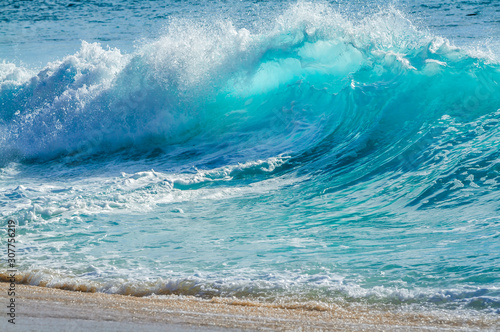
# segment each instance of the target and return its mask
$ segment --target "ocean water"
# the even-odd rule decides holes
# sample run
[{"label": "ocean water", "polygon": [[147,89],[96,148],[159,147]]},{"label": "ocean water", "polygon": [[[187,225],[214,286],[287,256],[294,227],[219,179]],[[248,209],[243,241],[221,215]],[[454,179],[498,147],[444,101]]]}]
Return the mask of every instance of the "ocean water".
[{"label": "ocean water", "polygon": [[[208,298],[216,296],[284,303],[352,304],[406,310],[437,310],[492,315],[500,314],[500,2],[492,1],[419,0],[387,2],[359,1],[304,2],[240,1],[236,3],[213,1],[55,1],[3,1],[0,17],[0,214],[5,223],[10,218],[17,220],[17,259],[20,282],[50,287],[143,296],[177,294]],[[3,227],[1,245],[6,247],[6,231]],[[2,259],[0,266],[4,272],[8,265]]]}]

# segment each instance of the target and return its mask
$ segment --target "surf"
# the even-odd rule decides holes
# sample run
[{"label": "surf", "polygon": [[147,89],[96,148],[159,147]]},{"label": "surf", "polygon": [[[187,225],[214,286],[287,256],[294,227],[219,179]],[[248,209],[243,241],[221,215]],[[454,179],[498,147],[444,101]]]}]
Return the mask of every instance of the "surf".
[{"label": "surf", "polygon": [[[125,148],[147,149],[153,146],[164,150],[171,146],[198,145],[203,142],[231,141],[235,149],[263,149],[266,157],[282,153],[306,153],[327,144],[337,145],[334,150],[345,144],[352,155],[358,149],[346,143],[356,136],[365,137],[370,133],[391,131],[405,124],[415,138],[424,123],[435,122],[442,116],[473,118],[496,111],[498,104],[498,64],[492,59],[476,58],[446,41],[419,31],[397,10],[391,9],[355,23],[326,6],[301,3],[275,19],[271,32],[256,33],[224,21],[199,23],[187,21],[174,22],[161,37],[129,54],[123,54],[117,49],[107,49],[96,43],[83,42],[80,51],[48,65],[38,72],[3,62],[0,96],[2,103],[2,159],[42,160],[70,154],[94,153]],[[405,140],[401,132],[395,132],[389,140]],[[272,142],[280,142],[276,148]]]},{"label": "surf", "polygon": [[[142,42],[131,52],[83,41],[78,51],[37,69],[4,61],[0,66],[0,149],[3,213],[18,219],[27,255],[21,274],[25,283],[63,288],[138,295],[173,294],[250,299],[317,301],[324,303],[367,301],[379,305],[393,304],[498,311],[499,298],[496,275],[498,223],[500,69],[498,55],[460,46],[413,25],[404,13],[388,6],[361,19],[348,16],[328,5],[298,2],[259,26],[223,19],[190,20],[172,17],[160,35]],[[46,261],[46,250],[59,258]],[[148,243],[148,255],[144,256],[143,244]]]}]

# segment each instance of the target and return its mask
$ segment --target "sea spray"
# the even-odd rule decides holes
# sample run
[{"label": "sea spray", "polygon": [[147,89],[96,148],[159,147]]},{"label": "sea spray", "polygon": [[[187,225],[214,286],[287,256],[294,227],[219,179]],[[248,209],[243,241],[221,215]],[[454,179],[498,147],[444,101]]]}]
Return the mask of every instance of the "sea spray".
[{"label": "sea spray", "polygon": [[496,52],[474,52],[472,47],[456,47],[453,42],[415,26],[411,17],[390,6],[359,19],[329,5],[298,2],[275,14],[261,26],[219,17],[200,19],[170,18],[162,34],[139,44],[133,51],[123,51],[100,43],[82,41],[79,51],[35,68],[4,60],[0,66],[0,151],[1,215],[17,219],[21,278],[23,283],[68,289],[137,295],[176,294],[206,297],[230,297],[279,303],[359,304],[416,310],[461,310],[465,312],[498,313],[499,210],[500,69]]}]

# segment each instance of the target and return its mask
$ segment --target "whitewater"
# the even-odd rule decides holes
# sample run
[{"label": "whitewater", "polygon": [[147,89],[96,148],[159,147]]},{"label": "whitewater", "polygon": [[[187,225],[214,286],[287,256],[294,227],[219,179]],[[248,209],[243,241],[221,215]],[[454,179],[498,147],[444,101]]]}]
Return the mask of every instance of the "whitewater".
[{"label": "whitewater", "polygon": [[[489,13],[481,28],[465,34],[458,28],[428,28],[423,23],[440,21],[439,11],[450,3],[429,6],[398,3],[383,6],[318,2],[264,3],[242,2],[236,11],[216,2],[200,9],[194,4],[134,7],[111,1],[109,10],[120,10],[123,25],[138,12],[138,22],[154,21],[145,35],[139,35],[140,25],[128,27],[130,33],[112,29],[102,13],[93,22],[85,14],[71,19],[88,25],[88,38],[50,30],[57,16],[63,27],[70,24],[66,15],[79,6],[98,6],[92,3],[63,7],[54,2],[38,31],[45,36],[34,48],[31,32],[24,36],[26,43],[12,45],[8,29],[21,28],[32,18],[21,17],[13,3],[7,7],[17,20],[6,21],[0,62],[0,214],[3,221],[15,219],[17,226],[20,283],[57,288],[134,295],[192,295],[203,298],[230,297],[267,302],[327,305],[352,304],[402,310],[459,311],[467,315],[498,315],[500,308],[500,73],[498,40],[500,9],[493,1],[453,9],[453,23]],[[7,271],[7,262],[1,261],[1,271]]]}]

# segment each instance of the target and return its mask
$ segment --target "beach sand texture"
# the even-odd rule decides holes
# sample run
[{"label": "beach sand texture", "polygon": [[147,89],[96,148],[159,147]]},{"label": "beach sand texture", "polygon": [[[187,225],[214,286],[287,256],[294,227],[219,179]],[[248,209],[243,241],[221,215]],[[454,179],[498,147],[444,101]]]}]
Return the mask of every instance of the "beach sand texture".
[{"label": "beach sand texture", "polygon": [[[338,307],[325,308],[282,306],[271,304],[219,298],[205,300],[193,297],[170,296],[166,297],[138,297],[99,293],[87,293],[24,285],[16,285],[16,324],[14,328],[5,317],[0,321],[0,331],[188,331],[252,331],[256,330],[279,331],[461,331],[495,331],[500,329],[500,319],[489,316],[469,317],[465,318],[449,314],[440,316],[418,313],[400,313],[369,310],[360,306],[346,308]],[[8,283],[0,283],[2,303],[7,303]]]}]

